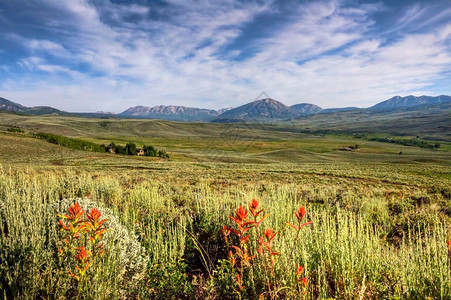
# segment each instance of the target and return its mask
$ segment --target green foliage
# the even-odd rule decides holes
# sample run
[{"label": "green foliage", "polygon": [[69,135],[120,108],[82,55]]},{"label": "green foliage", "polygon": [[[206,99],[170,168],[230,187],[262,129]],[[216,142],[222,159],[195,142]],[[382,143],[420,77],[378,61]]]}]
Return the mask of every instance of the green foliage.
[{"label": "green foliage", "polygon": [[[239,204],[256,197],[269,215],[264,224],[278,232],[274,242],[280,255],[274,271],[283,286],[296,287],[296,265],[303,265],[309,282],[308,296],[313,299],[352,299],[360,297],[378,299],[446,299],[451,297],[451,279],[446,242],[449,238],[450,182],[446,175],[447,167],[421,165],[345,164],[272,165],[192,163],[168,162],[166,171],[158,162],[148,163],[149,170],[104,167],[64,169],[58,166],[37,168],[0,168],[0,295],[13,299],[64,299],[72,297],[73,281],[58,270],[56,242],[59,238],[56,213],[65,212],[75,199],[85,208],[97,207],[108,220],[108,225],[105,262],[92,272],[94,280],[91,299],[116,299],[120,298],[143,299],[234,299],[233,286],[236,279],[231,274],[220,230]],[[301,231],[294,257],[286,268],[291,249],[290,244],[295,234],[286,224],[295,221],[292,212],[304,204],[311,212],[307,218],[315,222]],[[257,269],[245,277],[246,298],[257,299],[265,281],[263,271]],[[254,251],[257,243],[252,240],[249,247]],[[145,160],[137,159],[139,167]],[[286,294],[287,299],[296,297]]]},{"label": "green foliage", "polygon": [[98,152],[103,152],[106,150],[102,146],[88,141],[77,139],[67,137],[53,134],[38,132],[40,133],[30,133],[32,137],[45,140],[50,143],[55,144],[72,149],[77,150],[89,151]]},{"label": "green foliage", "polygon": [[[31,136],[35,138],[42,139],[50,143],[55,144],[72,149],[77,150],[113,153],[117,154],[134,156],[138,154],[138,150],[135,143],[129,141],[125,146],[117,145],[113,142],[108,145],[103,144],[101,145],[87,141],[67,137],[53,134],[38,132],[40,133],[31,133]],[[169,155],[163,150],[158,150],[152,146],[147,146],[145,144],[143,148],[144,152],[144,156],[157,157],[169,159]],[[24,132],[20,129],[14,128],[7,128],[12,130],[11,132]]]},{"label": "green foliage", "polygon": [[367,139],[370,141],[374,141],[387,143],[391,143],[398,144],[406,146],[413,146],[422,148],[435,149],[440,148],[440,144],[438,143],[433,143],[417,139],[411,138],[413,139],[409,139],[393,138],[389,137],[385,138],[379,137],[374,137]]},{"label": "green foliage", "polygon": [[21,129],[17,127],[9,127],[8,129],[7,127],[7,132],[16,133],[23,133],[25,132]]},{"label": "green foliage", "polygon": [[163,150],[157,150],[155,147],[151,146],[143,145],[144,156],[154,157],[158,157],[165,158],[169,159],[169,155]]},{"label": "green foliage", "polygon": [[134,143],[130,142],[128,143],[127,143],[124,149],[126,155],[137,155],[136,145]]},{"label": "green foliage", "polygon": [[144,156],[156,157],[158,153],[157,149],[156,149],[152,146],[147,146],[145,145],[143,146]]}]

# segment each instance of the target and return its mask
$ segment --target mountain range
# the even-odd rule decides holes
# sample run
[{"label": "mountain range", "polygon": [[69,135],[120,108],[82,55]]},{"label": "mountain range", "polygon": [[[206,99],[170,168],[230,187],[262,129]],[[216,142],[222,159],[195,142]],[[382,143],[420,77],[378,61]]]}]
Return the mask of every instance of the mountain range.
[{"label": "mountain range", "polygon": [[126,118],[140,118],[159,119],[163,119],[175,121],[211,121],[229,109],[222,109],[217,111],[210,109],[202,109],[190,107],[169,105],[169,106],[160,105],[152,107],[140,106],[131,107],[122,113],[118,114],[118,116]]},{"label": "mountain range", "polygon": [[212,122],[225,123],[259,122],[288,119],[294,118],[302,116],[315,114],[323,110],[320,107],[312,104],[305,103],[288,106],[276,100],[270,98],[266,98],[251,102],[241,106],[229,110],[216,117]]},{"label": "mountain range", "polygon": [[368,108],[346,107],[348,108],[332,108],[324,109],[316,105],[308,103],[304,103],[288,106],[274,99],[267,98],[254,101],[235,108],[226,108],[218,110],[196,108],[183,106],[163,105],[151,107],[141,106],[131,107],[119,114],[101,113],[72,113],[66,112],[47,106],[43,106],[27,107],[4,98],[0,98],[0,110],[5,110],[20,113],[35,115],[53,114],[60,115],[74,115],[86,117],[106,118],[110,117],[152,119],[163,119],[175,121],[192,121],[226,123],[237,123],[270,122],[285,120],[300,119],[310,116],[322,114],[353,112],[363,112],[371,114],[377,114],[390,112],[420,110],[425,106],[430,107],[435,106],[439,109],[447,110],[451,109],[451,97],[443,95],[434,97],[430,96],[421,96],[417,97],[411,95],[406,97],[396,96]]},{"label": "mountain range", "polygon": [[442,95],[434,97],[428,96],[423,95],[418,97],[410,95],[405,97],[397,96],[391,98],[385,101],[379,103],[369,108],[369,109],[373,111],[378,110],[390,110],[400,108],[421,106],[422,105],[435,105],[440,104],[447,103],[451,102],[451,97],[449,96]]},{"label": "mountain range", "polygon": [[48,106],[44,106],[26,107],[22,105],[0,97],[0,110],[4,110],[22,113],[33,115],[56,114],[61,115],[65,115],[69,113],[67,113],[54,108]]}]

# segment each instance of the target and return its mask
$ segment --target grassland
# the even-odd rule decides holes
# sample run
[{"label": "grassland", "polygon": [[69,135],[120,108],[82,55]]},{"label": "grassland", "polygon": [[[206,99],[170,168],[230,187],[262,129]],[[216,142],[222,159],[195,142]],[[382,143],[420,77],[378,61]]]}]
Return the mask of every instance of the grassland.
[{"label": "grassland", "polygon": [[[36,117],[2,114],[0,123],[0,295],[8,299],[118,299],[257,299],[262,292],[265,298],[318,299],[375,299],[390,298],[413,299],[449,299],[451,295],[451,271],[446,241],[450,239],[451,193],[451,152],[439,151],[356,139],[349,135],[330,134],[325,136],[301,133],[296,128],[279,125],[234,125],[172,122],[149,120],[108,120],[50,116]],[[57,213],[64,213],[73,202],[75,198],[85,209],[96,207],[107,217],[106,254],[99,263],[88,270],[89,286],[82,286],[68,276],[66,266],[60,264],[57,248],[60,239]],[[229,218],[239,205],[246,204],[255,197],[269,215],[262,225],[278,232],[273,249],[278,252],[269,294],[264,261],[257,259],[243,274],[244,289],[237,293],[238,288],[227,255],[231,247],[225,241],[219,229],[234,224]],[[117,155],[72,150],[31,138],[28,134],[6,133],[7,126],[18,126],[26,131],[54,133],[101,143],[126,143],[133,140],[137,145],[150,144],[168,151],[172,160]],[[314,222],[302,229],[292,259],[290,255],[296,232],[286,224],[295,220],[293,212],[303,205],[309,210],[305,218]],[[296,277],[296,265],[303,265],[309,282],[306,296]],[[257,253],[257,232],[253,232],[248,251]],[[352,152],[338,151],[340,147],[359,144],[359,150]]]}]

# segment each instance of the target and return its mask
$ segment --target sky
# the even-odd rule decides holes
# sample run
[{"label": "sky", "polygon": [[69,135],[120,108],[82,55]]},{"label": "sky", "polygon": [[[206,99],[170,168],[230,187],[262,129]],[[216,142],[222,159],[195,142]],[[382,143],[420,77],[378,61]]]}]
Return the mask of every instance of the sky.
[{"label": "sky", "polygon": [[368,107],[393,96],[451,94],[451,0],[414,1],[410,0],[378,1],[327,0],[323,1],[275,0],[153,0],[122,1],[116,0],[0,0],[0,96],[27,106],[46,105],[67,111],[80,112],[93,112],[97,111],[120,112],[132,106],[179,105],[215,109],[238,106],[254,100],[263,92],[287,105],[302,103],[313,103],[324,108],[353,106]]}]

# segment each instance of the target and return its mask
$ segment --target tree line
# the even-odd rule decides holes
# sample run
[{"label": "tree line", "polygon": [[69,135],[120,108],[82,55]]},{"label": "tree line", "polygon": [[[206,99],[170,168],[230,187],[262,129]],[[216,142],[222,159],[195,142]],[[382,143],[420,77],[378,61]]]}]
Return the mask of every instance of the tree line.
[{"label": "tree line", "polygon": [[[105,149],[105,152],[107,152],[126,155],[138,155],[138,150],[135,143],[130,142],[125,145],[126,146],[117,145],[113,142],[112,142],[108,145],[101,145],[101,147]],[[151,146],[144,145],[142,149],[143,151],[143,156],[169,158],[169,155],[163,150],[157,150],[155,147]]]},{"label": "tree line", "polygon": [[389,143],[393,143],[402,145],[407,146],[412,146],[419,147],[423,148],[436,149],[440,147],[440,144],[436,143],[431,143],[417,139],[398,139],[386,138],[375,137],[367,139],[370,141],[375,141]]},{"label": "tree line", "polygon": [[[40,133],[30,133],[32,137],[44,140],[50,143],[55,144],[72,149],[77,150],[89,151],[96,152],[103,152],[119,154],[124,155],[138,155],[139,148],[137,148],[135,143],[131,142],[127,143],[125,146],[117,145],[113,142],[108,145],[103,144],[101,145],[88,141],[53,134],[38,132]],[[144,145],[142,149],[143,151],[143,156],[156,157],[166,158],[169,159],[169,154],[163,150],[159,150],[152,146]]]}]

